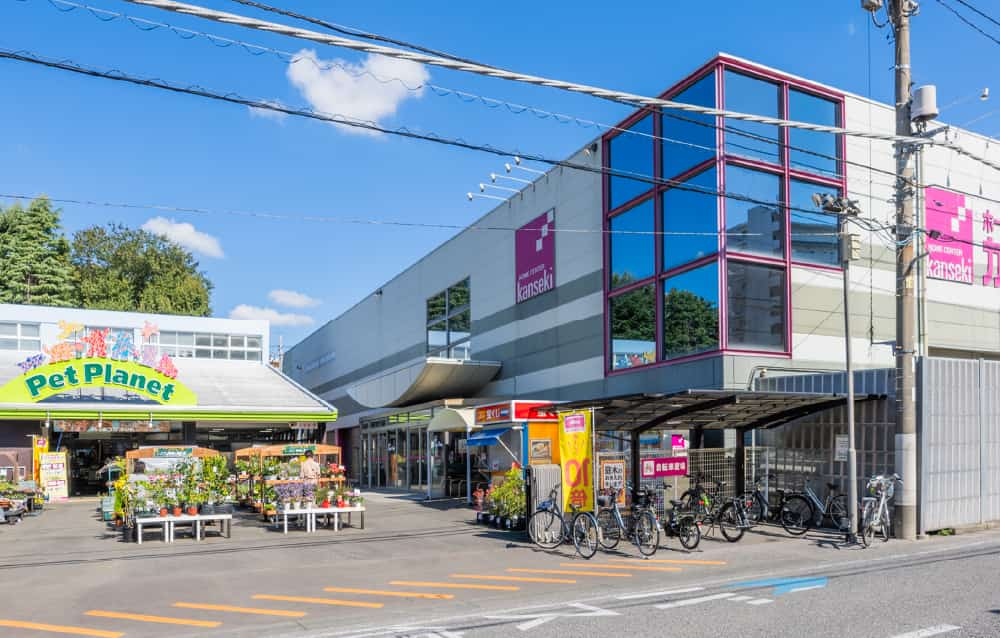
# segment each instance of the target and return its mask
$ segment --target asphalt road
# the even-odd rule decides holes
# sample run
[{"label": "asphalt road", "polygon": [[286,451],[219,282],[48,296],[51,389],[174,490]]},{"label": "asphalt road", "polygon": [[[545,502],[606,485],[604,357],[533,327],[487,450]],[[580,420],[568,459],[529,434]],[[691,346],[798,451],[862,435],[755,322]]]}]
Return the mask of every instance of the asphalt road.
[{"label": "asphalt road", "polygon": [[683,552],[672,539],[648,562],[627,547],[583,561],[568,550],[552,553],[535,550],[517,537],[471,524],[468,509],[432,509],[403,499],[369,497],[369,528],[283,535],[248,530],[227,539],[127,545],[79,535],[96,524],[89,520],[76,533],[64,527],[79,517],[71,510],[0,531],[0,636],[43,638],[56,635],[123,636],[359,636],[491,637],[576,635],[791,636],[1000,636],[1000,531],[908,542],[894,541],[867,549],[845,548],[836,537],[816,533],[792,540],[779,529],[761,529],[737,544],[707,538],[697,552]]}]

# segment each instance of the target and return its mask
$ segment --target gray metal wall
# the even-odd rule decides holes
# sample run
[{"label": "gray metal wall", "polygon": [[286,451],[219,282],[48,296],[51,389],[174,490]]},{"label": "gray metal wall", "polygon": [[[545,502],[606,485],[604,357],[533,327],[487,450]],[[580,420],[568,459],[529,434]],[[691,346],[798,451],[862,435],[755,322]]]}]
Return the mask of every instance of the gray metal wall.
[{"label": "gray metal wall", "polygon": [[1000,363],[981,360],[926,358],[921,361],[919,372],[919,428],[921,481],[920,486],[920,519],[922,532],[946,528],[973,525],[1000,520],[1000,400],[996,395],[1000,385]]}]

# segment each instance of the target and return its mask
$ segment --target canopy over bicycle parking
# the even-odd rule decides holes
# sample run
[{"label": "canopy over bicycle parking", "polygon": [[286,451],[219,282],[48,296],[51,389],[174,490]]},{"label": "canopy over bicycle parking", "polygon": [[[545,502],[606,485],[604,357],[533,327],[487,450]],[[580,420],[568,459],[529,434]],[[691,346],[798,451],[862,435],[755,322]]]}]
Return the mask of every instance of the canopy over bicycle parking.
[{"label": "canopy over bicycle parking", "polygon": [[[700,447],[704,431],[731,429],[741,433],[757,429],[767,429],[779,427],[820,412],[846,406],[847,396],[835,393],[765,392],[738,390],[689,390],[668,394],[633,394],[601,399],[558,404],[558,411],[593,409],[596,431],[629,433],[630,439],[632,485],[640,485],[640,434],[656,430],[691,430],[692,448]],[[735,455],[736,468],[736,493],[743,493],[743,453]],[[854,398],[859,403],[885,398],[881,395],[859,394]],[[736,436],[737,449],[745,448],[744,436]]]}]

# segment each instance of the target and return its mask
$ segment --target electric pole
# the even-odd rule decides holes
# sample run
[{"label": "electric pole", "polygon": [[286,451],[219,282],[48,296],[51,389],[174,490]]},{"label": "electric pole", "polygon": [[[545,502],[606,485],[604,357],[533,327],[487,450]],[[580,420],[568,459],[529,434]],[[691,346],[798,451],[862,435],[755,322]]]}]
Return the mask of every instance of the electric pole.
[{"label": "electric pole", "polygon": [[[908,142],[898,141],[895,145],[897,166],[896,191],[897,286],[896,295],[896,428],[895,445],[896,471],[905,479],[896,497],[896,526],[902,539],[916,539],[916,452],[915,325],[915,301],[912,269],[908,267],[914,258],[914,248],[912,243],[914,222],[914,175],[911,159],[913,148]],[[917,6],[910,0],[890,0],[888,7],[894,30],[895,54],[895,94],[896,136],[911,136],[911,114],[910,18]]]}]

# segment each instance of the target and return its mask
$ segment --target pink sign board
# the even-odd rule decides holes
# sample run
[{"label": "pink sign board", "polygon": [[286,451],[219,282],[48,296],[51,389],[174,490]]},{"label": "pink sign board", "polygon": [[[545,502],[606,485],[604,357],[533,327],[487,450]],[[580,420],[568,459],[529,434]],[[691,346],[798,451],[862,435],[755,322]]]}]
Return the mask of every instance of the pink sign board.
[{"label": "pink sign board", "polygon": [[925,220],[928,232],[941,233],[936,239],[928,235],[926,239],[928,277],[961,283],[972,284],[974,279],[973,242],[973,215],[964,195],[928,186],[925,190]]},{"label": "pink sign board", "polygon": [[520,227],[515,235],[516,304],[522,302],[555,288],[554,270],[555,265],[554,208]]},{"label": "pink sign board", "polygon": [[654,478],[676,476],[682,476],[688,474],[688,459],[684,457],[664,457],[662,458],[644,459],[641,463],[641,474],[642,478]]},{"label": "pink sign board", "polygon": [[575,415],[569,415],[564,418],[564,432],[568,434],[571,433],[578,433],[586,431],[586,417],[580,413]]}]

